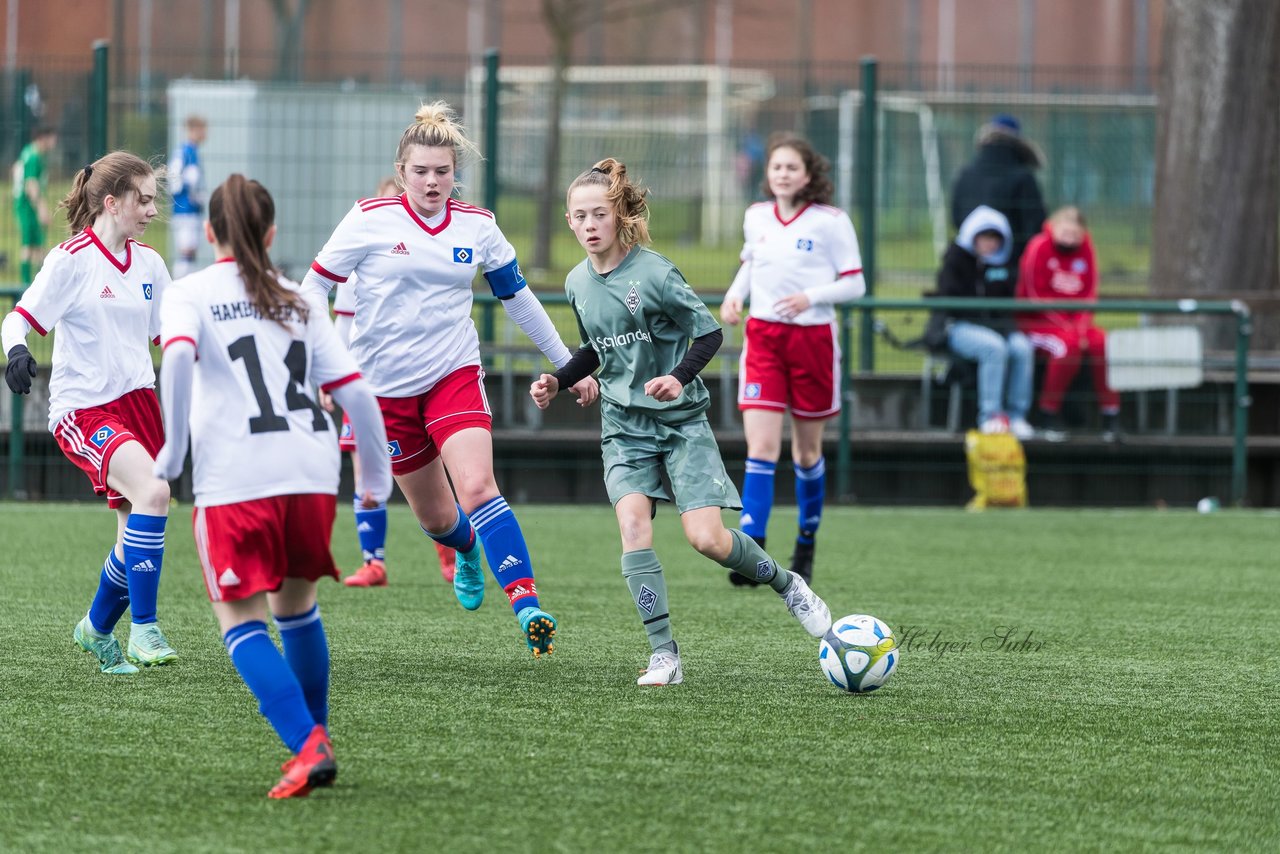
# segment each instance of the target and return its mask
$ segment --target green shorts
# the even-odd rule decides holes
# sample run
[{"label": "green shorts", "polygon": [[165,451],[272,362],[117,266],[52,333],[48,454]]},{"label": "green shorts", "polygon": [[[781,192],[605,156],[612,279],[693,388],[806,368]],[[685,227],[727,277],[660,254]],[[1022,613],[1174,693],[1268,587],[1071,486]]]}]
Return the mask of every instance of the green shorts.
[{"label": "green shorts", "polygon": [[727,474],[709,422],[704,416],[676,425],[668,425],[643,416],[629,414],[627,427],[617,424],[607,417],[602,419],[602,453],[605,485],[611,501],[614,505],[627,494],[640,493],[655,499],[672,501],[662,483],[660,475],[665,468],[679,513],[706,507],[741,509],[739,494]]},{"label": "green shorts", "polygon": [[36,212],[25,207],[15,207],[15,215],[19,226],[20,236],[20,246],[42,248],[45,242],[45,231]]}]

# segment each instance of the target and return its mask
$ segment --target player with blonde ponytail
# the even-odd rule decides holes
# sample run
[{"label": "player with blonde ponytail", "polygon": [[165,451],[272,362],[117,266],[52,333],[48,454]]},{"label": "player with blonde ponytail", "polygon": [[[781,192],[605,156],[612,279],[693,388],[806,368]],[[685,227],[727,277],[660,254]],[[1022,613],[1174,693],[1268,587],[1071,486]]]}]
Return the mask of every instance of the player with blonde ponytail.
[{"label": "player with blonde ponytail", "polygon": [[[321,294],[355,275],[355,323],[350,348],[378,397],[386,425],[393,474],[423,530],[435,541],[458,551],[453,591],[469,611],[480,607],[484,594],[481,546],[535,656],[551,651],[557,623],[540,605],[531,556],[516,518],[500,492],[493,474],[492,416],[484,393],[478,334],[471,319],[473,278],[479,270],[509,316],[556,366],[566,363],[570,354],[520,272],[514,249],[498,227],[493,212],[454,199],[457,171],[479,155],[450,107],[441,101],[423,106],[400,138],[394,164],[403,195],[359,200],[335,230],[306,275],[305,285]],[[594,400],[596,384],[588,378],[577,389],[583,402]]]}]

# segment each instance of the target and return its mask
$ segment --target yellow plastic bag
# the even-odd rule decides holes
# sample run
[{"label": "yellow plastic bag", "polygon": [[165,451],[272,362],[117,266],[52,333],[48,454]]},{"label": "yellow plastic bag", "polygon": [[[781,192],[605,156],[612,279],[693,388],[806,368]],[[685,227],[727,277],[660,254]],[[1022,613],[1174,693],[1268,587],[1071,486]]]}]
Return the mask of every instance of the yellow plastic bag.
[{"label": "yellow plastic bag", "polygon": [[976,430],[966,432],[965,443],[969,480],[976,494],[967,505],[968,510],[980,510],[990,507],[1025,507],[1027,503],[1025,454],[1020,441],[1011,433],[983,434]]}]

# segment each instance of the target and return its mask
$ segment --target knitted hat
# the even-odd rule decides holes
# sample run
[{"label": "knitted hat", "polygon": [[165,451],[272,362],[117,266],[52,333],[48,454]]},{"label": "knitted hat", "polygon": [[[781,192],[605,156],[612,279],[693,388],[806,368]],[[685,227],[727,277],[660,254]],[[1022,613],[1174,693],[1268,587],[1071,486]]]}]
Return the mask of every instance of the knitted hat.
[{"label": "knitted hat", "polygon": [[990,124],[1004,130],[1013,135],[1020,135],[1021,131],[1020,123],[1016,117],[1006,113],[1001,113],[993,116],[990,121]]}]

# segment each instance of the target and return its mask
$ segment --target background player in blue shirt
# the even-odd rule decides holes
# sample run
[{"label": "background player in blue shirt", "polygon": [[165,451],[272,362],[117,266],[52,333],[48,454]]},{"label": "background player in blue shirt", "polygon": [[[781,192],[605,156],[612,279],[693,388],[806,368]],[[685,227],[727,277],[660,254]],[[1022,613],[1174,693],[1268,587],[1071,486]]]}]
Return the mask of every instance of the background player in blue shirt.
[{"label": "background player in blue shirt", "polygon": [[167,165],[168,186],[173,202],[171,229],[172,250],[177,254],[172,264],[173,277],[178,278],[193,272],[201,236],[204,211],[204,171],[199,155],[199,147],[205,140],[207,133],[207,122],[202,116],[192,115],[185,120],[186,140],[173,153]]}]

